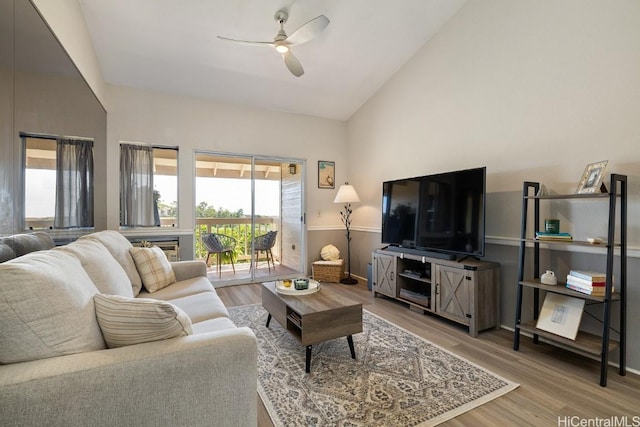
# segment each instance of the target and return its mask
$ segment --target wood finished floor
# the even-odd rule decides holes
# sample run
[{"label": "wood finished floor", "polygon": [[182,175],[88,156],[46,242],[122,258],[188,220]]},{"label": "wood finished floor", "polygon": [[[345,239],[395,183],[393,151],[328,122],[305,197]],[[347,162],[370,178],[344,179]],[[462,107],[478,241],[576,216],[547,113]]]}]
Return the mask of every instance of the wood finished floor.
[{"label": "wood finished floor", "polygon": [[[599,387],[599,363],[595,361],[543,343],[535,345],[529,337],[521,337],[520,351],[516,352],[512,349],[513,332],[506,330],[490,330],[481,332],[478,338],[471,338],[465,328],[437,317],[411,311],[403,304],[384,297],[372,297],[364,283],[352,286],[326,283],[325,287],[362,302],[366,309],[460,356],[478,364],[521,385],[516,390],[442,424],[446,426],[534,426],[609,425],[605,424],[577,424],[582,420],[610,418],[615,417],[619,420],[626,416],[627,425],[640,425],[640,376],[629,373],[625,376],[620,376],[616,367],[609,367],[607,388]],[[216,290],[227,307],[257,303],[261,302],[261,283],[220,288]],[[269,427],[273,425],[260,398],[258,398],[258,427]],[[576,417],[573,425],[566,417]]]}]

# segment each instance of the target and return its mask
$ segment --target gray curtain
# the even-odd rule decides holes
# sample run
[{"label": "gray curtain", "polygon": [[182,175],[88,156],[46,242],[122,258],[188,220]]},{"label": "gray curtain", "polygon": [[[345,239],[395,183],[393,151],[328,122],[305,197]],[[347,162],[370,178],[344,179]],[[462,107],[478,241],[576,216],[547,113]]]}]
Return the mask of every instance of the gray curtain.
[{"label": "gray curtain", "polygon": [[157,225],[155,215],[156,206],[154,198],[153,171],[153,147],[145,145],[121,144],[120,155],[120,225],[129,227]]},{"label": "gray curtain", "polygon": [[89,140],[81,140],[65,138],[61,138],[57,140],[56,157],[56,187],[54,228],[94,227],[93,174],[93,142]]}]

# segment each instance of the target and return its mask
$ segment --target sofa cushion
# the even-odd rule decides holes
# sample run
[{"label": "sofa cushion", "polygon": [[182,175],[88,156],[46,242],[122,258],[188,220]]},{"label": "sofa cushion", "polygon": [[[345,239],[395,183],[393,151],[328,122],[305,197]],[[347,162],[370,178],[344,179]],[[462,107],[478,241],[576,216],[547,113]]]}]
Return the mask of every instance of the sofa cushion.
[{"label": "sofa cushion", "polygon": [[95,294],[94,299],[97,319],[108,347],[113,348],[142,343],[162,340],[192,334],[192,326],[190,318],[180,309],[168,302],[143,298],[133,298],[111,295]]},{"label": "sofa cushion", "polygon": [[79,260],[69,254],[59,251],[42,251],[25,255],[0,265],[0,363],[6,364],[103,349],[105,344],[95,316],[93,297],[98,291],[81,265]]},{"label": "sofa cushion", "polygon": [[100,292],[105,294],[118,295],[129,297],[133,297],[133,293],[130,281],[125,271],[103,244],[96,240],[86,239],[82,240],[78,240],[67,245],[56,248],[55,249],[71,254],[80,260],[81,264]]},{"label": "sofa cushion", "polygon": [[167,301],[204,292],[209,292],[214,291],[214,288],[210,281],[205,277],[199,276],[201,277],[197,277],[176,282],[171,285],[157,291],[152,294],[142,290],[138,296],[142,298],[152,298]]},{"label": "sofa cushion", "polygon": [[203,321],[220,317],[229,317],[228,311],[215,291],[210,292],[206,292],[171,300],[170,302],[183,310],[190,318],[193,323],[201,322]]},{"label": "sofa cushion", "polygon": [[16,255],[14,251],[10,246],[5,243],[0,242],[0,263],[7,261],[16,257]]},{"label": "sofa cushion", "polygon": [[133,295],[136,296],[140,291],[142,287],[142,282],[137,270],[134,262],[128,250],[133,246],[124,236],[116,231],[110,230],[105,230],[83,236],[79,239],[92,239],[97,240],[105,246],[125,271],[131,283]]},{"label": "sofa cushion", "polygon": [[170,263],[160,247],[155,246],[150,248],[142,247],[134,247],[130,248],[130,252],[133,258],[145,288],[150,294],[175,282],[175,275]]},{"label": "sofa cushion", "polygon": [[229,318],[225,317],[221,317],[212,319],[192,324],[193,334],[198,334],[218,331],[221,330],[238,328]]},{"label": "sofa cushion", "polygon": [[3,242],[12,248],[17,258],[18,257],[36,251],[45,250],[53,248],[55,244],[52,238],[48,233],[39,231],[41,232],[37,232],[26,234],[19,234],[7,237],[3,239]]}]

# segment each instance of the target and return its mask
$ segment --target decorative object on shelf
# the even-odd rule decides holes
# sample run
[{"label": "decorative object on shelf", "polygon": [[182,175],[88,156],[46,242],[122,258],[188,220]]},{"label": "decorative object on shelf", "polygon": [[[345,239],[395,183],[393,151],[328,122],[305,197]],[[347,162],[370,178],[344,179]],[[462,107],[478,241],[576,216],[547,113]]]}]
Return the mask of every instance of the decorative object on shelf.
[{"label": "decorative object on shelf", "polygon": [[547,293],[536,326],[537,328],[572,340],[576,339],[585,303],[585,300],[555,293]]},{"label": "decorative object on shelf", "polygon": [[539,190],[537,191],[536,196],[539,197],[548,195],[548,191],[545,186],[544,184],[540,184]]},{"label": "decorative object on shelf", "polygon": [[590,244],[594,244],[595,245],[600,244],[604,241],[603,240],[602,238],[596,238],[590,237],[586,239]]},{"label": "decorative object on shelf", "polygon": [[559,234],[560,232],[560,221],[557,219],[545,219],[545,232],[551,234]]},{"label": "decorative object on shelf", "polygon": [[289,172],[291,175],[295,175],[296,173],[296,165],[292,163],[288,165]]},{"label": "decorative object on shelf", "polygon": [[350,233],[351,215],[352,211],[351,207],[351,203],[361,202],[353,186],[345,182],[345,184],[340,186],[339,190],[334,200],[334,203],[344,203],[344,209],[340,212],[342,221],[346,228],[347,248],[347,258],[348,276],[345,278],[340,280],[340,283],[347,284],[356,284],[358,283],[357,279],[351,277],[350,243],[351,239]]},{"label": "decorative object on shelf", "polygon": [[536,232],[535,237],[538,240],[545,241],[572,241],[573,239],[571,233],[552,233],[540,232]]},{"label": "decorative object on shelf", "polygon": [[604,177],[608,161],[601,161],[587,165],[584,171],[578,187],[576,191],[577,194],[587,194],[600,192],[605,193],[607,192],[606,188],[602,182]]},{"label": "decorative object on shelf", "polygon": [[335,162],[331,161],[318,161],[318,188],[331,189],[335,189]]},{"label": "decorative object on shelf", "polygon": [[322,260],[328,261],[332,261],[339,260],[340,256],[340,252],[338,248],[331,244],[327,245],[326,245],[322,248],[320,253]]},{"label": "decorative object on shelf", "polygon": [[146,248],[150,248],[154,245],[152,243],[146,240],[142,240],[141,242],[140,240],[140,247]]},{"label": "decorative object on shelf", "polygon": [[542,274],[541,279],[541,283],[549,285],[557,285],[557,278],[552,270],[546,270],[546,273]]}]

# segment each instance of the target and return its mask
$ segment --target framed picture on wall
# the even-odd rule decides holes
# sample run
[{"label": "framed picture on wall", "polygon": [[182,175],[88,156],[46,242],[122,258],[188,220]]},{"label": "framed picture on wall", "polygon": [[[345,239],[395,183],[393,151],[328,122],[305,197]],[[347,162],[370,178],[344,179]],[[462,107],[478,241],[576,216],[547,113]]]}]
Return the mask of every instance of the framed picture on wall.
[{"label": "framed picture on wall", "polygon": [[601,161],[587,165],[584,171],[578,187],[576,191],[577,194],[585,194],[603,192],[601,187],[603,184],[603,180],[608,161]]},{"label": "framed picture on wall", "polygon": [[335,189],[335,162],[331,161],[318,161],[318,188],[331,189]]}]

